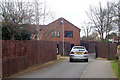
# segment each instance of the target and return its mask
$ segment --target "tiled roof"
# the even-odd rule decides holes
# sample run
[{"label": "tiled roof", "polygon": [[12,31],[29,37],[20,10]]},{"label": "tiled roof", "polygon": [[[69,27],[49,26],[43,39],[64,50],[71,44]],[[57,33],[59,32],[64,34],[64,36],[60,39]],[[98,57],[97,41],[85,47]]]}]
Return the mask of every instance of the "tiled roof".
[{"label": "tiled roof", "polygon": [[[37,32],[36,29],[36,25],[34,24],[31,25],[27,24],[29,25],[24,25],[24,27],[23,28],[28,30],[32,33],[35,34]],[[39,30],[42,30],[46,28],[53,23],[61,19],[62,19],[62,17],[52,22],[47,25],[39,25]],[[65,19],[63,17],[63,19],[72,25],[76,28],[80,30],[82,29],[80,29]]]},{"label": "tiled roof", "polygon": [[[38,26],[31,24],[33,25],[24,25],[24,27],[22,28],[26,29],[32,33],[36,33],[37,32],[36,27]],[[46,28],[48,26],[46,25],[39,25],[39,30],[42,30]]]}]

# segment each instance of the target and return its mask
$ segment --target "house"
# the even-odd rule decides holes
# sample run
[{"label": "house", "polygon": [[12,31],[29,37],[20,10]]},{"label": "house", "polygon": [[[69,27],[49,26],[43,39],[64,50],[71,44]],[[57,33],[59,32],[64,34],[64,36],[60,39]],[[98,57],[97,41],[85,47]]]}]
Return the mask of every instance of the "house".
[{"label": "house", "polygon": [[63,25],[64,27],[64,42],[70,42],[71,45],[80,45],[80,33],[81,29],[80,29],[65,19],[64,18],[60,18],[47,25],[44,25],[44,29],[43,27],[42,30],[39,31],[39,39],[42,40],[53,41],[57,41],[57,43],[62,42],[63,42]]},{"label": "house", "polygon": [[113,43],[117,43],[117,45],[120,45],[120,37],[117,36],[114,36],[108,40]]}]

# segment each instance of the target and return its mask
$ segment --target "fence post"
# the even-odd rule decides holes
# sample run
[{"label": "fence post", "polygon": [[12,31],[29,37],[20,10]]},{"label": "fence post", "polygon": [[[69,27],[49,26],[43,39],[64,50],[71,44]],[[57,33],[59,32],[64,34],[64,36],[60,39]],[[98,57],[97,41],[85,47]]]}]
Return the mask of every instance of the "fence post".
[{"label": "fence post", "polygon": [[110,59],[110,44],[108,42],[108,59]]},{"label": "fence post", "polygon": [[95,49],[96,57],[95,55],[96,59],[98,56],[97,52],[98,54],[97,49],[98,43],[96,46],[95,44]]}]

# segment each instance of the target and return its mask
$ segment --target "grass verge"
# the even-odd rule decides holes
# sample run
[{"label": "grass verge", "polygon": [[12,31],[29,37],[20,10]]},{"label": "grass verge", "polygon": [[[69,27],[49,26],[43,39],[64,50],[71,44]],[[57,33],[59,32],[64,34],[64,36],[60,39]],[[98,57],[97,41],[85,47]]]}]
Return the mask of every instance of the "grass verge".
[{"label": "grass verge", "polygon": [[115,74],[118,78],[120,80],[120,76],[118,74],[118,60],[113,60],[111,61],[113,72],[114,70]]}]

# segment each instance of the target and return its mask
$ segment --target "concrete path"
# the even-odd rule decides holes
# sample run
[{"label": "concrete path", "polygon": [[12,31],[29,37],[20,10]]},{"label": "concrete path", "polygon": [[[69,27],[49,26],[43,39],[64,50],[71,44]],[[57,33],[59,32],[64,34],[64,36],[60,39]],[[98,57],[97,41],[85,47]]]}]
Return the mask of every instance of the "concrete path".
[{"label": "concrete path", "polygon": [[[82,78],[83,80],[87,78],[89,80],[91,79],[89,78],[116,78],[115,74],[112,69],[112,67],[110,61],[106,60],[95,60],[95,54],[89,54],[89,60],[88,64],[87,62],[71,62],[70,64],[68,57],[66,57],[67,59],[63,61],[56,63],[52,65],[39,70],[36,70],[28,73],[18,74],[13,76],[12,78],[66,78],[64,79],[68,78],[72,79],[77,78]],[[96,80],[98,79],[93,79]]]},{"label": "concrete path", "polygon": [[106,60],[95,60],[91,61],[84,71],[81,77],[82,78],[116,78],[115,73],[113,71],[110,61]]},{"label": "concrete path", "polygon": [[86,62],[71,62],[70,64],[69,59],[69,57],[68,59],[54,64],[52,65],[39,70],[32,71],[28,73],[18,74],[13,76],[12,78],[80,78],[80,77],[82,74],[85,68],[88,63]]}]

